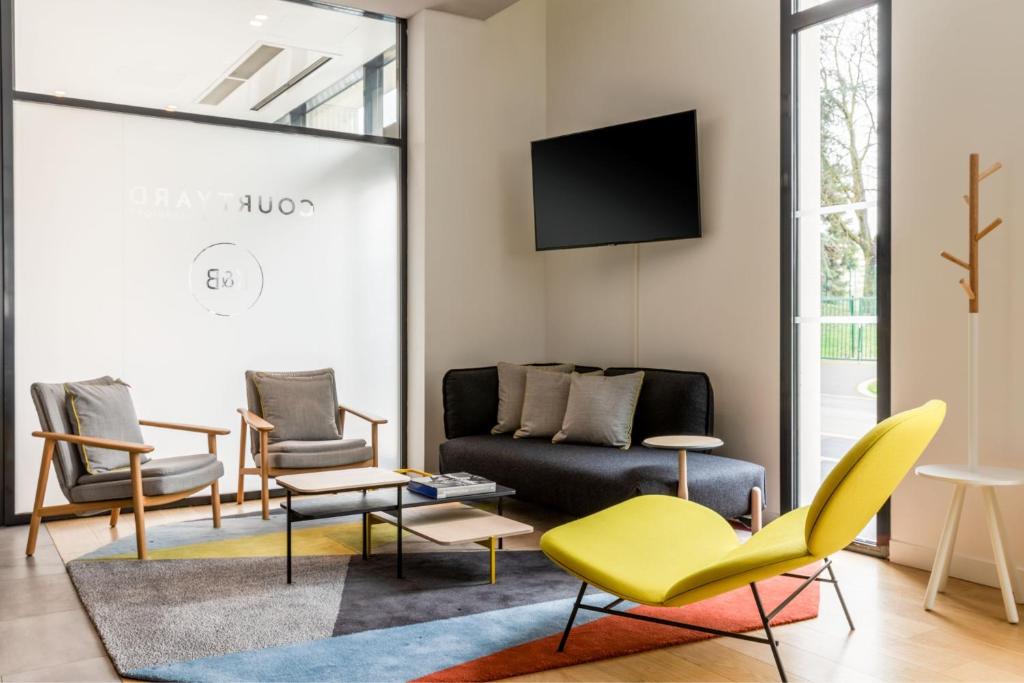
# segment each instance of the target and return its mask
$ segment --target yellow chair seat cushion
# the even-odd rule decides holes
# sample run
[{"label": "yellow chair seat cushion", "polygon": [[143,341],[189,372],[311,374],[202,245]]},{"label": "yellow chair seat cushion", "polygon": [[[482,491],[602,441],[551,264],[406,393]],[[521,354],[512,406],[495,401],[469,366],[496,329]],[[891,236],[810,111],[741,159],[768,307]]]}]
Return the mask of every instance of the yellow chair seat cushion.
[{"label": "yellow chair seat cushion", "polygon": [[651,605],[681,605],[702,600],[810,563],[817,559],[808,554],[803,533],[807,510],[803,508],[784,515],[741,544],[734,529],[714,511],[692,502],[674,497],[649,495],[635,498],[549,531],[540,540],[541,549],[555,562],[569,572],[605,591],[634,602]]},{"label": "yellow chair seat cushion", "polygon": [[543,535],[539,544],[547,556],[570,573],[605,591],[638,603],[653,605],[663,604],[681,577],[696,573],[719,560],[740,544],[735,532],[723,518],[708,508],[686,500],[668,496],[647,495],[637,497],[556,528]]}]

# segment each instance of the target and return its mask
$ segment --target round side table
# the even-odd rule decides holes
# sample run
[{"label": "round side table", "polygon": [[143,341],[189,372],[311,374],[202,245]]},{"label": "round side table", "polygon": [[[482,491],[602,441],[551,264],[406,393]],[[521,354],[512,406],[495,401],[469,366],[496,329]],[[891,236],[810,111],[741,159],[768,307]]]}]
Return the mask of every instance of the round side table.
[{"label": "round side table", "polygon": [[654,448],[675,450],[679,451],[679,480],[677,493],[680,498],[688,499],[687,472],[686,465],[687,449],[710,449],[723,446],[724,442],[720,439],[715,437],[699,435],[672,435],[646,438],[643,442],[644,446]]},{"label": "round side table", "polygon": [[1024,469],[979,466],[974,468],[964,465],[948,465],[937,464],[920,466],[915,471],[917,475],[950,483],[955,486],[953,496],[936,553],[924,603],[925,610],[934,610],[937,593],[945,589],[967,487],[980,489],[985,503],[986,519],[1007,620],[1011,623],[1019,623],[1019,618],[1015,595],[1023,597],[1016,572],[1016,568],[1005,541],[1006,533],[998,507],[995,491],[996,487],[1024,486]]}]

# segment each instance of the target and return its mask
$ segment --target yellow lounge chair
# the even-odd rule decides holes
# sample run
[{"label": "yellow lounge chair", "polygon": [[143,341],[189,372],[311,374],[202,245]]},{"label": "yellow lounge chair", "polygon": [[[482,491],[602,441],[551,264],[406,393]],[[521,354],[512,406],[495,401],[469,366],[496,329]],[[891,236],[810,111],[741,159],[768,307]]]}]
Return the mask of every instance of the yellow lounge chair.
[{"label": "yellow lounge chair", "polygon": [[[850,544],[890,496],[930,442],[944,420],[945,403],[936,400],[884,420],[859,440],[830,472],[810,505],[783,515],[741,544],[731,526],[712,510],[687,500],[661,495],[641,496],[548,531],[540,540],[541,549],[556,564],[583,581],[557,651],[563,651],[578,610],[583,609],[770,645],[782,681],[787,679],[769,622],[815,580],[834,585],[850,626],[854,628],[828,556]],[[724,631],[614,610],[623,600],[650,606],[678,607],[713,597],[746,585],[751,588],[766,637]],[[798,588],[769,613],[764,610],[755,582],[781,575],[805,579]],[[617,598],[602,608],[581,602],[589,584]],[[810,575],[790,574],[792,570],[820,561],[823,565]],[[829,578],[820,578],[827,570]]]}]

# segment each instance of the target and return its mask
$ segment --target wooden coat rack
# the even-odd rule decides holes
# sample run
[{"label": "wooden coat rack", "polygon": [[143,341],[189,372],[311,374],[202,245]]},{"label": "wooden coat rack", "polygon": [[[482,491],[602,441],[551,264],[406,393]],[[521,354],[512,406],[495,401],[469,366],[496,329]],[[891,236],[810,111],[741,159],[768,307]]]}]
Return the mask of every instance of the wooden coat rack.
[{"label": "wooden coat rack", "polygon": [[1018,624],[1017,596],[1024,596],[1010,548],[1007,544],[1008,537],[999,510],[995,490],[1000,487],[1024,487],[1024,468],[982,467],[979,463],[978,443],[979,431],[978,426],[979,404],[978,384],[980,285],[979,242],[1002,224],[1002,218],[996,218],[983,229],[979,229],[979,191],[981,182],[1002,168],[998,162],[983,171],[979,171],[979,154],[970,154],[969,193],[963,196],[969,208],[969,249],[967,261],[960,259],[945,251],[940,253],[943,258],[968,271],[968,277],[958,280],[968,299],[968,465],[929,464],[918,467],[916,473],[922,476],[954,484],[955,490],[936,553],[924,603],[926,610],[934,610],[938,592],[946,586],[967,488],[980,489],[986,509],[986,519],[1007,621]]},{"label": "wooden coat rack", "polygon": [[980,277],[979,250],[979,242],[1002,224],[1002,218],[997,218],[983,229],[979,230],[980,182],[1002,169],[1002,164],[997,162],[983,171],[979,171],[980,163],[980,155],[974,152],[970,155],[969,194],[962,196],[969,208],[969,254],[967,262],[945,251],[940,252],[942,257],[968,271],[968,278],[959,279],[959,283],[964,290],[968,298],[970,313],[978,313],[980,301],[979,281]]},{"label": "wooden coat rack", "polygon": [[972,152],[969,159],[969,193],[962,196],[969,208],[968,233],[968,257],[966,261],[944,251],[940,252],[943,258],[968,271],[968,277],[958,281],[967,296],[968,304],[968,466],[972,471],[979,466],[978,441],[978,384],[979,332],[978,317],[980,309],[980,275],[979,242],[1002,224],[1002,218],[997,218],[980,230],[979,214],[980,210],[980,183],[1001,169],[1003,164],[997,162],[983,171],[980,170],[980,155]]}]

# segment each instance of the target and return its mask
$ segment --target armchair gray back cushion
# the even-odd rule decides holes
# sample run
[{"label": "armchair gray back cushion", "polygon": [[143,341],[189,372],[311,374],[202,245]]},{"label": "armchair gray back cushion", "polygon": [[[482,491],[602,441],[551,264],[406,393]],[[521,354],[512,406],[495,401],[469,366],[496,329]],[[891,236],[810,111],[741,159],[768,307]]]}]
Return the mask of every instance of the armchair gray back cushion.
[{"label": "armchair gray back cushion", "polygon": [[[329,378],[331,403],[330,407],[339,437],[343,435],[341,418],[338,409],[335,375],[333,369],[327,368],[310,371],[278,372],[246,371],[245,375],[248,407],[250,411],[264,418],[268,417],[263,414],[257,382],[258,377],[268,378],[273,381],[294,379],[300,381],[324,377]],[[255,457],[259,452],[259,434],[254,430],[250,430],[250,451]],[[274,437],[274,431],[270,435],[271,441],[282,440]]]},{"label": "armchair gray back cushion", "polygon": [[[65,434],[75,434],[73,419],[68,410],[64,383],[33,383],[31,387],[31,394],[40,422],[40,426],[43,431]],[[67,498],[71,500],[71,491],[85,471],[77,446],[64,442],[57,442],[55,446],[54,462],[60,487]],[[82,385],[96,384],[107,385],[115,383],[113,378],[107,376],[75,383]]]}]

